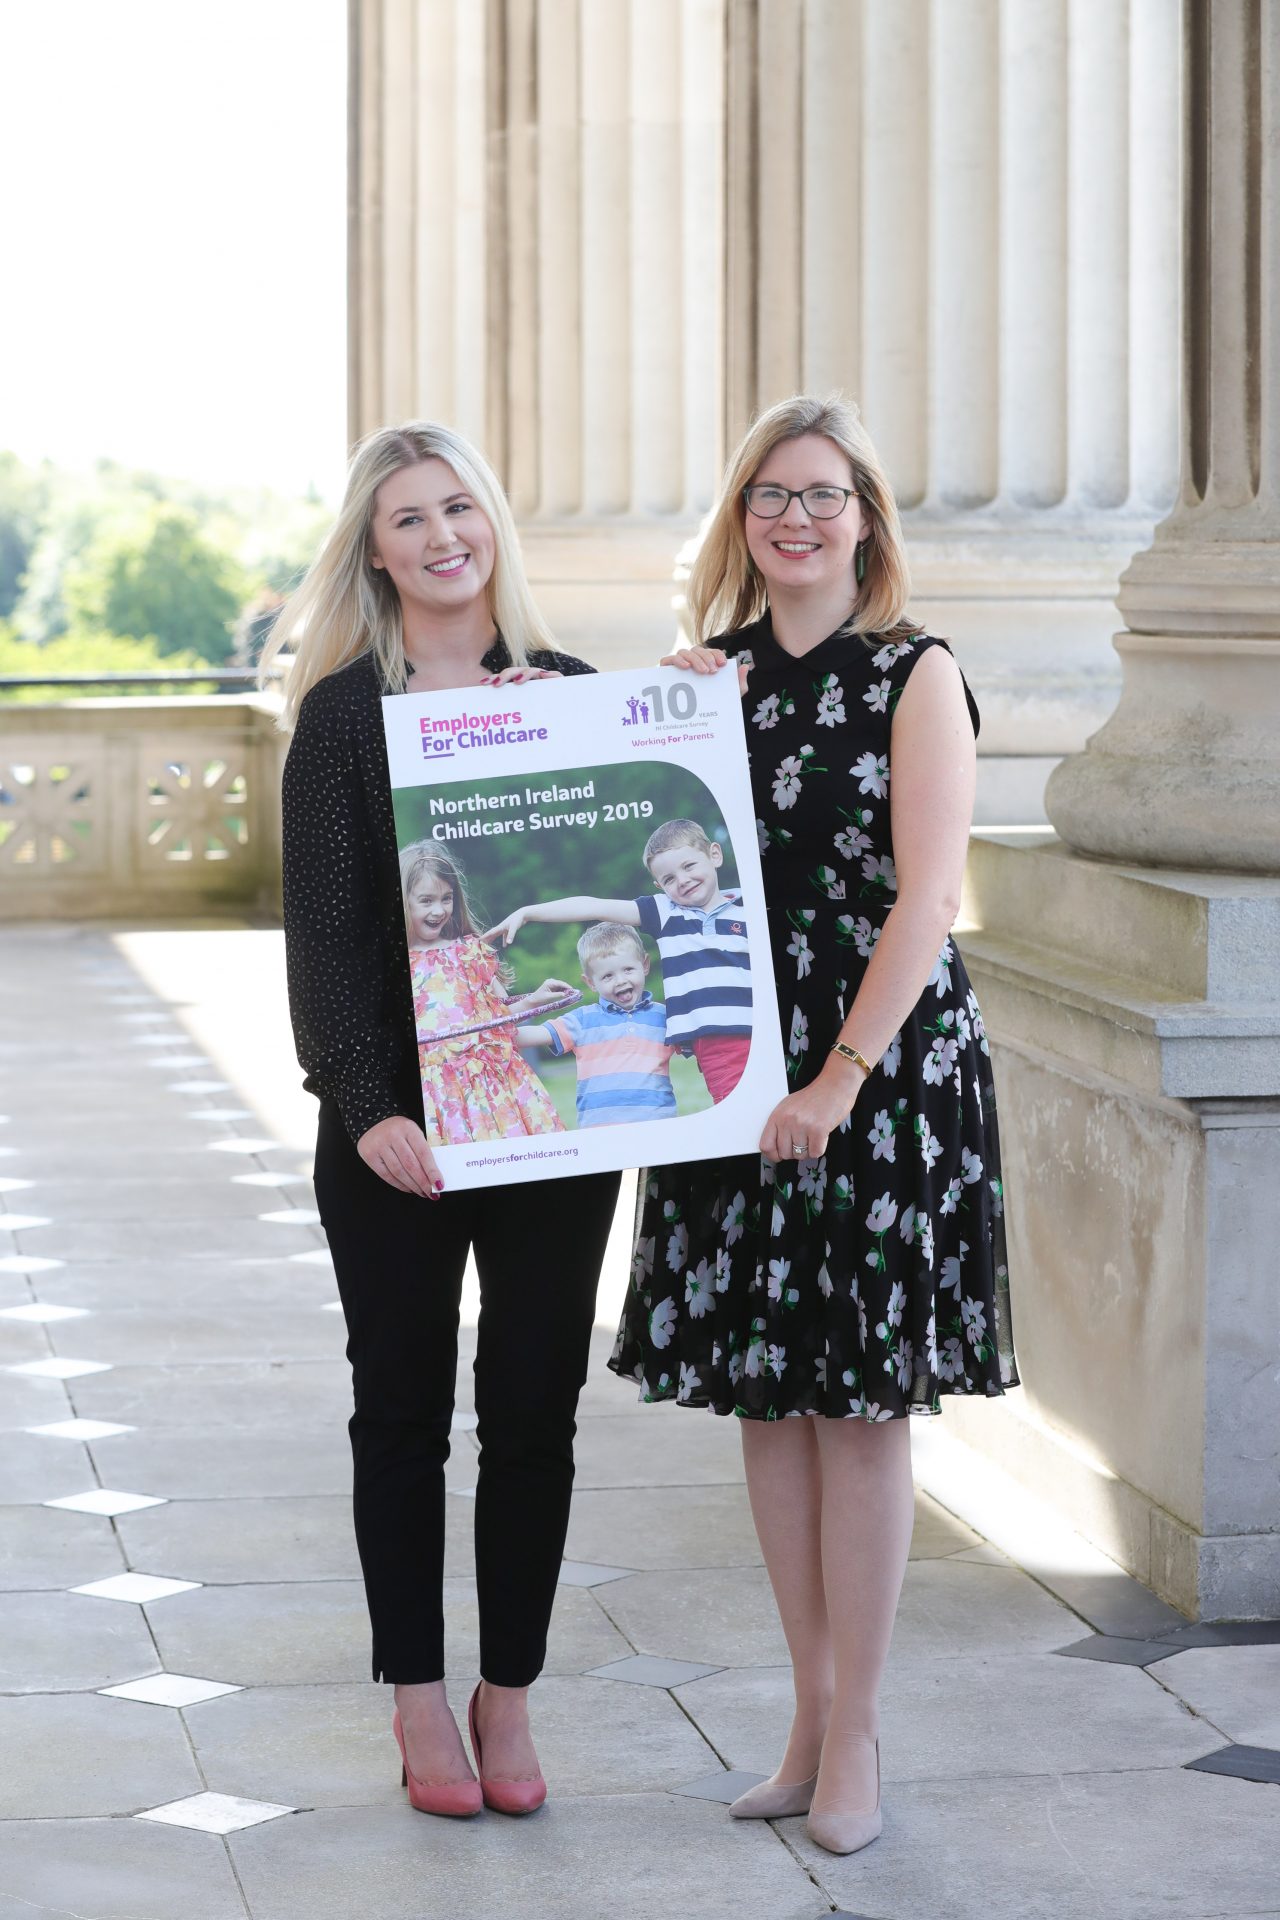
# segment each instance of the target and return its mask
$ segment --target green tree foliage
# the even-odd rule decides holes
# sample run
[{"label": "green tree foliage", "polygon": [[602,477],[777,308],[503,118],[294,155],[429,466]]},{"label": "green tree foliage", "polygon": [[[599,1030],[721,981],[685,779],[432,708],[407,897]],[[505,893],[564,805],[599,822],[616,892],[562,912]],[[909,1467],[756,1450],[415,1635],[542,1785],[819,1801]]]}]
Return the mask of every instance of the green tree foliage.
[{"label": "green tree foliage", "polygon": [[[12,626],[0,622],[0,675],[75,675],[197,669],[208,664],[193,653],[163,654],[153,641],[109,634],[67,633],[38,650],[18,637]],[[0,688],[0,702],[38,704],[56,697],[54,688],[37,686],[25,688]],[[142,689],[149,694],[216,693],[216,682],[160,683]],[[71,697],[94,697],[94,686],[71,689]]]},{"label": "green tree foliage", "polygon": [[0,620],[10,615],[17,601],[21,582],[27,570],[47,505],[47,485],[42,477],[23,465],[13,454],[0,452]]},{"label": "green tree foliage", "polygon": [[179,507],[159,503],[124,526],[113,526],[101,533],[68,567],[64,582],[64,598],[71,626],[123,635],[144,635],[154,639],[162,654],[191,653],[214,665],[229,659],[233,645],[233,627],[245,594],[246,582],[236,560],[203,537],[194,513]]}]

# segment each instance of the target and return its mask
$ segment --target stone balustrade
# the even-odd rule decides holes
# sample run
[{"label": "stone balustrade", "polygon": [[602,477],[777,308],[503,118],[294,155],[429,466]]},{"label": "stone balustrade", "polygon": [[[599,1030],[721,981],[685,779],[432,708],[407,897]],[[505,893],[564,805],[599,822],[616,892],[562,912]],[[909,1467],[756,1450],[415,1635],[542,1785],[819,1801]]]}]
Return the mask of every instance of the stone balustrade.
[{"label": "stone balustrade", "polygon": [[0,716],[0,917],[7,919],[151,915],[168,918],[199,915],[212,909],[276,912],[280,887],[279,789],[286,739],[274,727],[278,702],[270,696],[101,698],[5,708]]}]

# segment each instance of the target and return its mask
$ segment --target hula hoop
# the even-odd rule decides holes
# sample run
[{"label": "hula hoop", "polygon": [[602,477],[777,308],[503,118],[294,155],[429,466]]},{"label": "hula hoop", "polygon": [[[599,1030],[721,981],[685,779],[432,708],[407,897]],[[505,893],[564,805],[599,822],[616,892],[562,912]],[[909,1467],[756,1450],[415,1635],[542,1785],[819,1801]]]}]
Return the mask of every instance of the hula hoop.
[{"label": "hula hoop", "polygon": [[418,1046],[431,1047],[448,1040],[524,1023],[537,1016],[571,1007],[582,998],[581,992],[575,989],[553,1000],[540,1003],[537,1007],[457,1028],[425,1038],[419,1035]]}]

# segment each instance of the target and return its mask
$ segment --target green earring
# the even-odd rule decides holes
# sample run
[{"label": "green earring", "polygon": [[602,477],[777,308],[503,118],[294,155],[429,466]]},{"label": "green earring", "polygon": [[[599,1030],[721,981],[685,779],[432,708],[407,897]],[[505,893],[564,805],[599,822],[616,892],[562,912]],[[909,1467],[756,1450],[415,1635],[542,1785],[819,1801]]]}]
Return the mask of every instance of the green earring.
[{"label": "green earring", "polygon": [[866,566],[866,554],[869,541],[865,541],[857,545],[855,560],[855,572],[857,583],[861,584],[865,578]]}]

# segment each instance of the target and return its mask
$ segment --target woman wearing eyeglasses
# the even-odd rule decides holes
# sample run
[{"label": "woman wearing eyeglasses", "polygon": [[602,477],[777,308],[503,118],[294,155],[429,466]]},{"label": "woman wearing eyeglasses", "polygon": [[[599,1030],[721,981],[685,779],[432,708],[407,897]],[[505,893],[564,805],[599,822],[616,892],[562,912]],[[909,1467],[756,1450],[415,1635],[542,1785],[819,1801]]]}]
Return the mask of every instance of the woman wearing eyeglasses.
[{"label": "woman wearing eyeglasses", "polygon": [[944,1394],[996,1397],[1017,1381],[1010,1330],[1000,1162],[989,1054],[981,1016],[949,929],[956,915],[973,803],[978,712],[948,647],[904,619],[909,577],[894,498],[870,441],[848,403],[799,396],[765,412],[738,447],[688,588],[696,636],[720,635],[664,662],[707,674],[738,660],[790,1090],[766,1121],[758,1156],[651,1170],[642,1194],[634,1277],[611,1365],[645,1394],[739,1416],[751,1507],[793,1663],[796,1713],[776,1774],[732,1804],[737,1818],[807,1813],[810,1837],[837,1854],[865,1847],[881,1832],[878,1699],[913,1528],[913,1494],[907,1415],[937,1413]]}]

